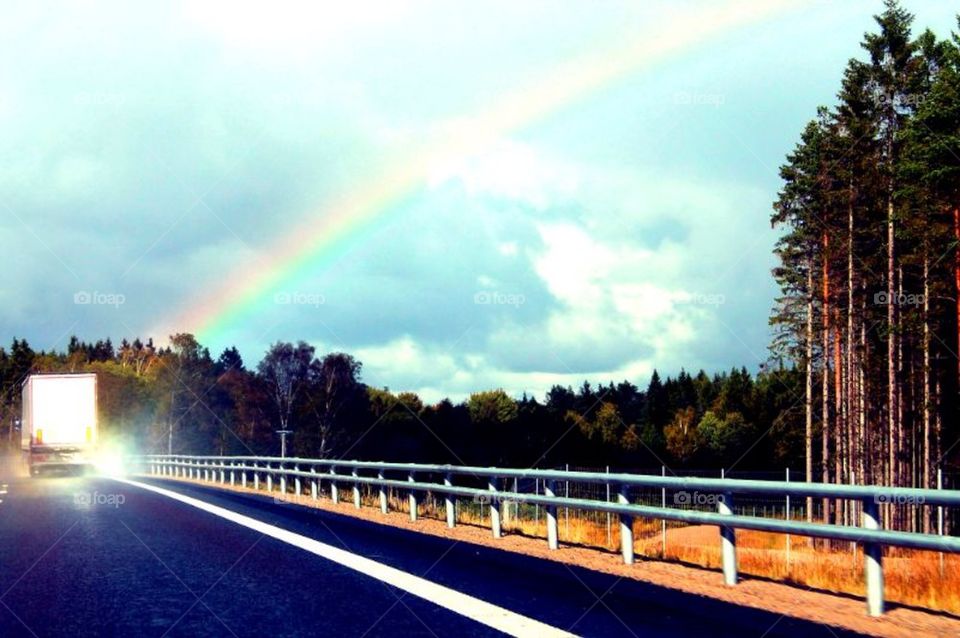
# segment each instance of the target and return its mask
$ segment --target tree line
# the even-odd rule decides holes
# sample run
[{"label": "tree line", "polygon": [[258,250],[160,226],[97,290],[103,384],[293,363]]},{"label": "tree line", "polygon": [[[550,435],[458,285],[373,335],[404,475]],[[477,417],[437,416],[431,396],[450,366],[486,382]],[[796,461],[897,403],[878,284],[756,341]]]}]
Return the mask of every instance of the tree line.
[{"label": "tree line", "polygon": [[512,397],[501,389],[482,390],[457,403],[446,399],[430,405],[413,392],[396,392],[363,384],[361,363],[345,352],[320,355],[307,343],[274,343],[255,367],[248,368],[236,348],[226,348],[216,359],[190,334],[177,334],[164,349],[138,339],[115,347],[109,339],[87,344],[74,336],[64,352],[34,352],[26,341],[15,339],[9,348],[0,348],[1,430],[14,446],[22,380],[29,373],[92,372],[98,374],[98,403],[102,438],[139,451],[205,454],[279,454],[280,440],[276,430],[293,430],[290,453],[310,457],[513,466],[577,466],[657,469],[661,466],[765,470],[799,465],[803,460],[802,411],[796,399],[802,394],[803,373],[796,367],[781,367],[753,376],[742,368],[719,374],[685,373],[663,378],[655,371],[644,389],[627,380],[595,387],[586,381],[578,388],[555,385],[542,397]]},{"label": "tree line", "polygon": [[[935,487],[937,471],[956,453],[960,332],[960,41],[955,35],[944,41],[928,30],[912,34],[913,17],[894,0],[886,0],[883,12],[876,16],[877,31],[863,36],[864,59],[851,59],[844,70],[835,106],[819,108],[781,169],[782,185],[771,216],[774,226],[784,230],[775,250],[780,263],[773,273],[782,291],[772,314],[775,354],[796,362],[803,373],[805,468],[809,480]],[[931,529],[931,511],[889,506],[883,511],[888,523]],[[824,505],[824,515],[845,523],[855,521],[855,508]]]}]

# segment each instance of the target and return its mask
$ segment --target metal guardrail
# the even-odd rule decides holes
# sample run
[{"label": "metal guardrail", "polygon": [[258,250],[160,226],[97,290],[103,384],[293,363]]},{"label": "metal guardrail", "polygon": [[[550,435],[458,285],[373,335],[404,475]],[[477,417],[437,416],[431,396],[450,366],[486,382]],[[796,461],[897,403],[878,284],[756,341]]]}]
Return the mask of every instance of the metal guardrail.
[{"label": "metal guardrail", "polygon": [[[559,548],[558,508],[609,513],[619,515],[622,558],[627,565],[634,562],[633,519],[639,517],[720,526],[723,575],[726,585],[737,584],[736,529],[742,529],[823,538],[862,544],[864,552],[867,608],[870,616],[880,616],[884,611],[882,546],[891,546],[960,554],[960,537],[881,530],[879,510],[882,503],[938,506],[938,520],[943,521],[943,507],[960,507],[960,491],[893,487],[793,482],[679,477],[615,473],[308,459],[289,457],[152,455],[133,458],[153,475],[212,481],[247,486],[249,474],[256,490],[264,476],[267,490],[272,492],[274,477],[278,477],[281,491],[287,493],[287,478],[293,478],[297,495],[303,494],[303,479],[309,480],[311,497],[318,500],[322,481],[328,481],[333,502],[340,502],[339,483],[352,484],[354,507],[361,507],[360,485],[378,486],[381,512],[388,512],[388,487],[408,492],[411,520],[417,520],[420,492],[444,494],[447,526],[455,527],[455,498],[469,498],[488,506],[493,537],[501,538],[500,502],[521,502],[543,506],[546,512],[547,538],[550,549]],[[764,518],[733,514],[735,494],[757,494],[838,499],[862,502],[863,521],[860,527]],[[632,504],[631,490],[638,487],[706,492],[716,495],[717,512],[712,512]],[[607,484],[618,497],[615,502],[557,496],[556,484],[562,481]],[[541,479],[544,483],[543,495],[500,490],[502,479]],[[453,478],[467,476],[487,483],[486,489],[453,484]],[[443,483],[417,481],[417,474],[443,475]],[[386,473],[407,474],[405,479],[387,478]],[[360,472],[376,472],[376,476],[364,476]]]}]

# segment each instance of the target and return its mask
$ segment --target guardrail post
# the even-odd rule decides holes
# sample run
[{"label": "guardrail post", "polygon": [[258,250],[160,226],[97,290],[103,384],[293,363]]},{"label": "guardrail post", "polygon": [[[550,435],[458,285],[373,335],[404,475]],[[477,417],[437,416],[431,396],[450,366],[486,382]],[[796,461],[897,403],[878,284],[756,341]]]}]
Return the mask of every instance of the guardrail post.
[{"label": "guardrail post", "polygon": [[273,489],[273,475],[271,471],[273,466],[268,462],[266,465],[266,475],[267,491],[272,493]]},{"label": "guardrail post", "polygon": [[280,489],[281,493],[286,494],[287,490],[287,477],[285,473],[283,473],[285,469],[283,461],[279,465],[279,471],[281,472],[279,476],[280,482]]},{"label": "guardrail post", "polygon": [[[736,585],[738,581],[736,547],[736,533],[735,528],[727,526],[720,526],[721,542],[722,564],[725,585]],[[733,499],[731,493],[725,493],[719,496],[717,503],[719,514],[733,516]]]},{"label": "guardrail post", "polygon": [[[786,560],[786,564],[788,575],[790,570],[791,556],[791,538],[790,534],[786,534],[785,542]],[[785,497],[785,518],[788,522],[792,520],[791,513],[791,499],[789,493]],[[785,482],[790,483],[790,470],[788,466],[785,470]]]},{"label": "guardrail post", "polygon": [[259,491],[259,473],[256,468],[258,467],[256,462],[254,462],[253,467],[254,490]]},{"label": "guardrail post", "polygon": [[[302,483],[299,474],[294,476],[295,487],[295,491],[298,501],[302,491]],[[294,465],[294,471],[299,472],[299,465]]]},{"label": "guardrail post", "polygon": [[[411,521],[416,522],[418,515],[418,499],[415,490],[411,489],[409,493],[409,501],[410,517]],[[412,483],[415,482],[415,472],[410,472],[408,476],[408,482]]]},{"label": "guardrail post", "polygon": [[220,473],[220,480],[221,484],[226,484],[226,471],[224,462],[222,460],[217,462],[220,466],[219,475]]},{"label": "guardrail post", "polygon": [[[338,485],[335,479],[331,478],[330,490],[331,494],[331,499],[334,504],[339,504],[339,494]],[[332,475],[336,475],[336,469],[333,465],[328,472]]]},{"label": "guardrail post", "polygon": [[[548,504],[545,508],[546,514],[547,532],[548,548],[555,551],[559,546],[558,535],[557,506],[554,504]],[[555,482],[552,478],[545,481],[544,490],[544,495],[550,498],[555,498]]]},{"label": "guardrail post", "polygon": [[234,462],[232,464],[231,462],[230,479],[230,484],[231,486],[235,486],[235,468],[237,464],[238,463]]},{"label": "guardrail post", "polygon": [[488,487],[490,491],[489,510],[491,522],[492,533],[494,538],[502,538],[502,532],[500,514],[500,504],[496,493],[498,489],[497,485],[498,481],[497,477],[489,477],[488,483]]},{"label": "guardrail post", "polygon": [[[634,564],[634,552],[633,515],[619,514],[620,524],[621,547],[624,564]],[[621,504],[630,504],[630,487],[626,484],[621,484],[618,496],[618,502]]]},{"label": "guardrail post", "polygon": [[[940,537],[944,535],[944,509],[942,505],[937,505],[937,533]],[[942,468],[937,468],[937,490],[943,490],[943,483]],[[941,580],[944,578],[944,555],[942,551],[939,554],[939,568]]]},{"label": "guardrail post", "polygon": [[[864,543],[866,589],[868,614],[875,617],[883,614],[884,608],[884,578],[882,568],[882,546],[877,543]],[[863,528],[869,530],[880,530],[879,507],[875,499],[863,499]]]},{"label": "guardrail post", "polygon": [[[359,482],[354,481],[353,486],[353,497],[354,505],[356,509],[361,509],[361,492]],[[358,477],[358,471],[355,467],[351,473],[353,477]]]},{"label": "guardrail post", "polygon": [[[316,478],[311,478],[311,494],[312,500],[318,500],[318,482]],[[316,474],[316,470],[315,466],[311,466],[310,470],[311,474]]]},{"label": "guardrail post", "polygon": [[247,481],[246,462],[244,461],[241,465],[242,469],[240,474],[241,478],[241,484],[243,488],[247,488]]},{"label": "guardrail post", "polygon": [[209,482],[210,478],[209,477],[209,462],[205,461],[203,463],[202,461],[203,469],[203,480]]},{"label": "guardrail post", "polygon": [[[455,528],[455,501],[452,494],[447,493],[445,496],[445,500],[446,520],[448,528]],[[444,487],[452,487],[452,477],[450,473],[447,473],[444,477]]]},{"label": "guardrail post", "polygon": [[[388,498],[387,491],[385,486],[381,484],[379,487],[379,491],[380,509],[383,514],[388,514]],[[378,473],[377,478],[381,481],[385,480],[384,473],[381,469]]]}]

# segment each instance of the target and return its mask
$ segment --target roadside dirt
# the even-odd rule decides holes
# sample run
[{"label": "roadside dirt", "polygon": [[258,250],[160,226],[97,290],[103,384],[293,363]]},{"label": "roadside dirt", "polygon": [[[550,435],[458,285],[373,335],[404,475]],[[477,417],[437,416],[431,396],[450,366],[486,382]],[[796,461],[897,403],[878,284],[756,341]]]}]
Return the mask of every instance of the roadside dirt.
[{"label": "roadside dirt", "polygon": [[[512,533],[495,540],[488,528],[465,524],[449,529],[444,521],[421,516],[417,522],[411,522],[408,513],[394,512],[383,515],[376,506],[356,509],[346,491],[347,501],[334,504],[328,499],[313,500],[308,496],[274,493],[276,499],[396,527],[490,547],[591,569],[684,592],[751,607],[871,635],[893,638],[916,638],[920,636],[960,636],[960,616],[888,604],[887,612],[879,619],[866,616],[865,602],[861,599],[745,576],[736,587],[725,587],[719,571],[638,557],[635,565],[624,565],[619,554],[600,549],[563,545],[556,551],[549,550],[545,540]],[[222,484],[223,489],[236,492],[265,495],[263,491]],[[163,477],[171,481],[209,485],[205,482]]]}]

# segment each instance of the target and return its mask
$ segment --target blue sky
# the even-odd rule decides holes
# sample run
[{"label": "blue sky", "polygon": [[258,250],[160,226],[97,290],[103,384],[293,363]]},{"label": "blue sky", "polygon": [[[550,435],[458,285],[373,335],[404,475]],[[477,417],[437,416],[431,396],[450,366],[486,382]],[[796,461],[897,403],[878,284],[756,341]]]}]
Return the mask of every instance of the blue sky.
[{"label": "blue sky", "polygon": [[[308,3],[11,3],[0,26],[0,243],[6,266],[0,282],[0,335],[27,337],[36,349],[63,348],[70,333],[86,339],[152,336],[163,342],[169,317],[215,292],[240,265],[265,260],[272,240],[323,211],[340,193],[363,187],[377,165],[507,95],[516,95],[573,59],[608,49],[609,44],[680,28],[676,16],[717,2],[569,2],[536,2]],[[755,368],[766,358],[767,319],[774,295],[769,209],[778,187],[777,168],[818,104],[831,104],[845,65],[882,3],[813,1],[684,49],[544,118],[433,168],[414,194],[383,216],[377,229],[349,245],[337,263],[303,273],[280,291],[304,303],[262,303],[258,312],[229,327],[210,347],[214,354],[234,343],[252,364],[273,341],[305,339],[322,351],[347,350],[362,359],[367,383],[420,393],[430,400],[492,387],[541,395],[551,384],[627,379],[644,385],[652,370]],[[917,24],[945,36],[956,24],[950,3],[907,1]]]}]

